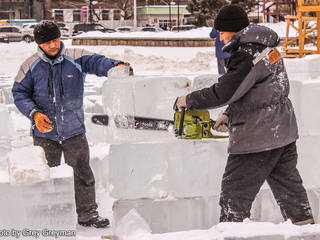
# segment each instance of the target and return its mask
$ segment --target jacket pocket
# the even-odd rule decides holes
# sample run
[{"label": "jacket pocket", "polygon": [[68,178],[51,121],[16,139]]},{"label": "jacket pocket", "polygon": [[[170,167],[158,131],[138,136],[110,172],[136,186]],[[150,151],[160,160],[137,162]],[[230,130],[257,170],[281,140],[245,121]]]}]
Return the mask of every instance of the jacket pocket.
[{"label": "jacket pocket", "polygon": [[78,120],[82,128],[85,130],[85,126],[84,122],[76,111],[72,110],[73,113]]},{"label": "jacket pocket", "polygon": [[236,123],[231,123],[230,125],[231,127],[240,126],[245,124],[245,122],[238,122]]}]

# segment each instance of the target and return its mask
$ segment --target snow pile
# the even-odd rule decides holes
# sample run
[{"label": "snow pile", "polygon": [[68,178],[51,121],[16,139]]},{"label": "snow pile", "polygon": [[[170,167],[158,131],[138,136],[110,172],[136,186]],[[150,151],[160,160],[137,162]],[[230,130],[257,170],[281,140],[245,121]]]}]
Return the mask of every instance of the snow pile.
[{"label": "snow pile", "polygon": [[115,235],[121,240],[137,240],[135,239],[144,240],[152,240],[151,230],[147,223],[145,221],[139,214],[135,209],[133,209],[121,219],[118,224],[115,231]]},{"label": "snow pile", "polygon": [[[74,38],[80,37],[81,38],[124,38],[128,39],[133,38],[156,39],[154,38],[165,39],[183,38],[192,39],[208,39],[212,28],[210,27],[202,27],[186,31],[174,32],[170,31],[156,32],[138,32],[140,31],[132,32],[127,32],[103,33],[99,31],[93,31],[81,34]],[[286,29],[287,25],[286,22],[281,22],[277,23],[259,23],[259,25],[263,25],[272,29],[277,33],[280,38],[284,38],[286,35]],[[298,33],[292,29],[289,32],[289,37],[295,37]],[[293,24],[298,27],[298,23],[297,21]]]},{"label": "snow pile", "polygon": [[[0,43],[0,50],[1,48],[0,56],[1,54],[1,59],[5,59],[5,63],[2,63],[0,70],[0,75],[3,74],[8,77],[8,73],[15,75],[19,69],[19,68],[23,61],[24,61],[34,53],[36,52],[37,46],[35,42],[29,43],[29,44],[23,41],[21,42],[15,42],[8,44],[4,43]],[[9,83],[13,83],[13,79],[9,81],[11,82]]]},{"label": "snow pile", "polygon": [[[66,47],[77,48],[81,48],[119,60],[130,63],[133,68],[135,75],[150,75],[186,73],[188,74],[193,73],[217,73],[217,65],[214,51],[214,47],[174,47],[170,48],[156,47],[142,47],[120,46],[72,46],[71,40],[66,40],[64,42]],[[7,60],[4,68],[0,68],[0,81],[3,75],[7,77],[6,83],[12,84],[21,64],[36,51],[36,44],[34,43],[16,42],[18,43],[2,44],[0,42],[0,57]],[[103,78],[92,77],[97,82],[102,82]],[[91,76],[89,74],[86,79],[86,84]]]},{"label": "snow pile", "polygon": [[319,239],[320,235],[320,224],[312,225],[298,226],[294,225],[289,221],[283,223],[277,224],[270,223],[264,222],[252,222],[247,219],[242,223],[220,223],[207,230],[196,230],[180,232],[160,234],[154,234],[152,239],[155,240],[201,240],[213,240],[236,239],[281,239],[285,240],[294,239]]},{"label": "snow pile", "polygon": [[[280,38],[285,38],[286,36],[286,30],[287,26],[286,22],[282,22],[284,21],[277,23],[259,23],[259,25],[262,25],[272,29],[273,30],[277,33]],[[289,30],[289,37],[296,37],[298,33],[297,32],[295,29],[294,31],[292,27],[290,27]],[[298,23],[297,21],[293,24],[297,27],[298,27]]]},{"label": "snow pile", "polygon": [[8,154],[8,160],[9,180],[11,184],[33,183],[46,180],[50,178],[50,171],[43,151],[41,147],[36,146],[32,147],[28,146],[29,147],[24,147],[16,148]]},{"label": "snow pile", "polygon": [[66,164],[62,164],[56,167],[51,167],[50,170],[50,177],[51,179],[64,178],[68,178],[73,176],[73,171],[72,167]]},{"label": "snow pile", "polygon": [[220,235],[224,237],[238,237],[249,238],[247,237],[276,236],[283,235],[285,236],[298,235],[300,227],[298,227],[292,224],[290,220],[284,223],[276,224],[265,222],[252,222],[248,219],[245,219],[243,223],[221,223],[213,227],[211,230],[216,232]]},{"label": "snow pile", "polygon": [[122,32],[108,33],[103,33],[99,31],[93,31],[85,33],[83,33],[74,38],[80,37],[81,38],[93,38],[97,37],[102,38],[129,38],[127,39],[134,38],[146,38],[153,39],[157,38],[162,39],[188,38],[192,39],[196,38],[201,39],[208,39],[212,28],[210,27],[200,27],[202,28],[193,29],[188,31],[174,32],[169,31],[157,32],[138,32],[140,31],[132,32],[126,32],[120,33]]}]

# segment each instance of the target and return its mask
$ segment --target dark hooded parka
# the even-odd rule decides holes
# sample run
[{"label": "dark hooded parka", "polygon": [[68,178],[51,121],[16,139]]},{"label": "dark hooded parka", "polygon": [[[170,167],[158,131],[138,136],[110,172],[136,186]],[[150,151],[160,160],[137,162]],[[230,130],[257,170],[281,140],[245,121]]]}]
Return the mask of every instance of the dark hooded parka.
[{"label": "dark hooded parka", "polygon": [[[234,35],[230,41],[224,46],[224,51],[229,52],[231,55],[227,68],[227,73],[220,77],[217,83],[208,88],[190,93],[186,98],[187,109],[204,109],[222,107],[220,106],[229,105],[226,112],[229,118],[229,153],[234,154],[238,154],[260,152],[285,146],[295,141],[298,137],[298,130],[295,116],[291,102],[288,97],[289,91],[289,83],[283,60],[281,58],[274,63],[269,59],[268,54],[261,54],[265,49],[270,48],[270,51],[278,45],[279,41],[278,35],[272,30],[266,27],[254,24],[250,25]],[[253,62],[258,56],[263,58],[255,64]]]}]

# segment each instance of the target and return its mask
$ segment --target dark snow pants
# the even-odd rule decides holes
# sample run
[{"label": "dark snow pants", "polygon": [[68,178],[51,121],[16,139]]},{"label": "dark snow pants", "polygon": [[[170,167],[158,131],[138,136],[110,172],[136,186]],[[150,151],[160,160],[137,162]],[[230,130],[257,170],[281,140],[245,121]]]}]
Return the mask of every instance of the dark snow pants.
[{"label": "dark snow pants", "polygon": [[255,153],[245,154],[231,154],[229,155],[222,181],[220,201],[221,211],[220,222],[240,222],[250,217],[250,211],[252,203],[264,182],[266,180],[270,187],[276,200],[280,207],[282,215],[285,220],[290,219],[294,223],[299,224],[308,223],[312,223],[313,218],[310,206],[305,189],[302,184],[302,180],[296,167],[297,161],[297,156],[296,143],[294,142],[286,146],[272,150]]},{"label": "dark snow pants", "polygon": [[53,141],[45,138],[34,137],[34,146],[41,146],[44,150],[47,161],[50,167],[54,167],[60,165],[61,157],[63,152],[65,162],[73,168],[74,176],[74,185],[76,209],[78,217],[78,221],[87,221],[93,217],[98,216],[97,210],[97,206],[95,196],[95,181],[93,173],[89,164],[89,148],[87,140],[85,134],[80,134],[64,141],[60,142]]}]

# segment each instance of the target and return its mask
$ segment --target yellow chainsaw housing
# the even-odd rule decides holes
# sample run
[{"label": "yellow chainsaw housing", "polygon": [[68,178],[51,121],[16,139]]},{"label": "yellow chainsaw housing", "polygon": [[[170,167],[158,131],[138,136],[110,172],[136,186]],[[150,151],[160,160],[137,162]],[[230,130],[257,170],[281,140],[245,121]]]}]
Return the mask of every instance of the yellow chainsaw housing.
[{"label": "yellow chainsaw housing", "polygon": [[[184,116],[182,135],[181,138],[188,139],[214,138],[210,130],[214,123],[214,121],[210,119],[210,115],[208,110],[186,110]],[[175,132],[178,137],[179,125],[180,127],[181,113],[180,111],[176,111],[174,115],[174,120]]]}]

